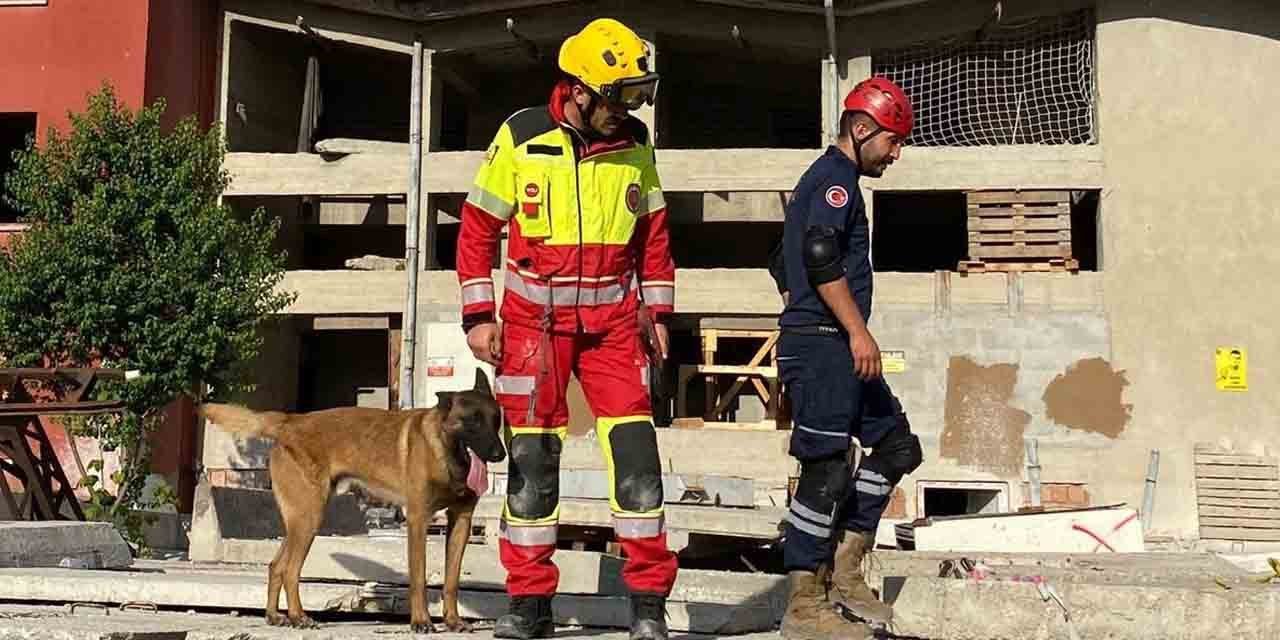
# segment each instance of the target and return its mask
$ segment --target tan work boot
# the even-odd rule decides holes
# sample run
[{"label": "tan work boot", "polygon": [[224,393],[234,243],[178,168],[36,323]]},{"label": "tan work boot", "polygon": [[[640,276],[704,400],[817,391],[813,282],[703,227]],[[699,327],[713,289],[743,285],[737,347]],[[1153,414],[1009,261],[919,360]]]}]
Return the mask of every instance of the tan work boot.
[{"label": "tan work boot", "polygon": [[820,569],[818,573],[799,571],[789,572],[790,589],[788,606],[780,626],[780,635],[788,640],[870,640],[875,636],[868,625],[850,622],[838,613],[826,596],[826,569]]},{"label": "tan work boot", "polygon": [[866,583],[863,568],[863,560],[874,545],[874,534],[845,531],[840,533],[840,538],[834,558],[834,570],[832,575],[830,595],[832,602],[845,608],[853,615],[868,622],[887,625],[892,621],[894,610],[887,604],[880,601]]}]

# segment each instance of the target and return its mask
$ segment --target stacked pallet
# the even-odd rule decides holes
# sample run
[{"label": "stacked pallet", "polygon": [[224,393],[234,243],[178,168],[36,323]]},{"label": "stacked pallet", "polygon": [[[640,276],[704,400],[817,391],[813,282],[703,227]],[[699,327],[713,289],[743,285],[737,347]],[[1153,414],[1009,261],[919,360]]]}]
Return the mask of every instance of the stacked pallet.
[{"label": "stacked pallet", "polygon": [[1070,192],[1041,190],[1029,191],[976,191],[967,193],[968,260],[959,262],[958,270],[962,272],[1007,271],[1074,271],[1079,268],[1078,261],[1072,258]]},{"label": "stacked pallet", "polygon": [[1199,443],[1195,450],[1195,473],[1200,535],[1201,539],[1239,542],[1280,542],[1280,462],[1276,458],[1248,455]]}]

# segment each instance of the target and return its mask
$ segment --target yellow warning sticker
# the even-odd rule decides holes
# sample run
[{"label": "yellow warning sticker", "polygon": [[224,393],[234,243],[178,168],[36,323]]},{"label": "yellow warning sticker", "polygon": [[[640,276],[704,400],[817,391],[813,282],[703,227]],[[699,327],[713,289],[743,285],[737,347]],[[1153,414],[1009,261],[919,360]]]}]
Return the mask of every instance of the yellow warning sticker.
[{"label": "yellow warning sticker", "polygon": [[882,372],[886,374],[889,373],[903,373],[906,369],[906,354],[904,350],[886,350],[881,352],[882,358]]},{"label": "yellow warning sticker", "polygon": [[1247,375],[1247,351],[1241,347],[1218,347],[1215,356],[1216,384],[1217,389],[1221,391],[1229,391],[1242,392],[1248,390]]}]

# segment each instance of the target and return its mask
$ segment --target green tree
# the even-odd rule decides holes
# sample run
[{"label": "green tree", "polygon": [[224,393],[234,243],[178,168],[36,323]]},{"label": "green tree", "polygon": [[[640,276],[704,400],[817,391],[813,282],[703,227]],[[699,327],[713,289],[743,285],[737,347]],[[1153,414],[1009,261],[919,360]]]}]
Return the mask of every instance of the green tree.
[{"label": "green tree", "polygon": [[[120,415],[74,423],[73,432],[100,437],[103,448],[119,452],[121,463],[115,496],[103,490],[101,479],[91,474],[83,482],[91,490],[90,517],[115,522],[133,543],[141,545],[141,522],[134,510],[158,507],[141,496],[150,463],[146,437],[157,426],[160,410],[175,398],[210,384],[222,391],[244,389],[245,366],[261,348],[258,322],[289,305],[293,295],[276,291],[285,271],[285,254],[272,248],[279,224],[260,209],[244,220],[218,201],[230,178],[222,166],[224,147],[217,127],[202,131],[191,117],[169,130],[161,128],[162,100],[135,113],[120,104],[108,83],[89,98],[86,112],[71,115],[70,132],[65,136],[50,128],[45,145],[15,152],[15,167],[6,179],[8,201],[32,226],[7,252],[0,252],[0,351],[12,366],[101,366],[140,371],[141,377],[99,386],[97,396],[123,399],[128,409]],[[100,460],[90,470],[101,473]]]}]

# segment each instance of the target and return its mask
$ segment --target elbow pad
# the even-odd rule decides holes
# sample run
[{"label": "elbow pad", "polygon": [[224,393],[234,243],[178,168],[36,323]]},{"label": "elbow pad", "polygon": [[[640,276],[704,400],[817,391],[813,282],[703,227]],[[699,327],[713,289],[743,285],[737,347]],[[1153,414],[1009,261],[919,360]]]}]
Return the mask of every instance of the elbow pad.
[{"label": "elbow pad", "polygon": [[827,226],[817,226],[809,229],[804,240],[803,255],[808,279],[815,286],[841,278],[845,273],[843,252],[835,228]]}]

